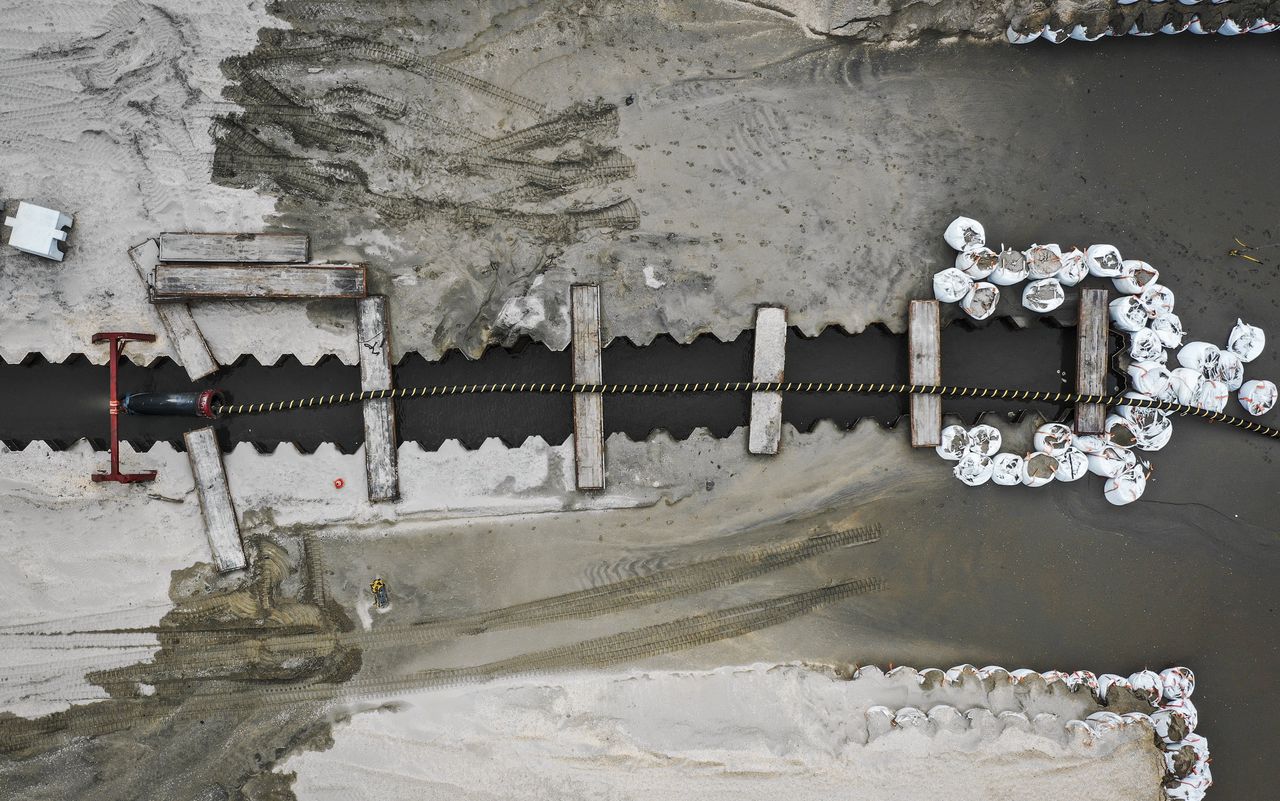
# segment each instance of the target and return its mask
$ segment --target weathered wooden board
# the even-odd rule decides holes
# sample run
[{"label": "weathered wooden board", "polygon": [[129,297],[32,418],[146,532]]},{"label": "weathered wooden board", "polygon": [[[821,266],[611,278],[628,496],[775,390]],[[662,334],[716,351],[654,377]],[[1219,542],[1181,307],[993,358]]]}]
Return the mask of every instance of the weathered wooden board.
[{"label": "weathered wooden board", "polygon": [[[938,301],[912,300],[909,306],[909,380],[911,384],[936,385],[941,383],[940,309]],[[941,398],[937,396],[912,394],[910,398],[910,418],[912,447],[935,447],[941,443]]]},{"label": "weathered wooden board", "polygon": [[359,298],[367,296],[365,265],[342,264],[306,265],[211,265],[176,263],[160,263],[155,267],[152,298],[154,302],[215,298],[226,299],[298,299]]},{"label": "weathered wooden board", "polygon": [[221,262],[300,263],[308,261],[309,236],[305,234],[265,233],[162,233],[159,238],[160,260],[168,262]]},{"label": "weathered wooden board", "polygon": [[[1081,294],[1078,316],[1077,339],[1076,391],[1081,394],[1100,395],[1106,392],[1108,328],[1109,324],[1108,291],[1104,289],[1084,289]],[[1075,413],[1075,430],[1079,433],[1094,434],[1103,433],[1106,415],[1106,406],[1102,404],[1078,404]]]},{"label": "weathered wooden board", "polygon": [[[399,497],[398,457],[394,401],[386,398],[362,401],[364,419],[367,489],[370,502],[393,501]],[[393,388],[388,328],[388,305],[386,296],[370,296],[357,301],[357,323],[362,391]]]},{"label": "weathered wooden board", "polygon": [[[184,303],[169,303],[154,305],[169,340],[173,345],[178,360],[193,381],[212,374],[217,371],[219,367],[191,313],[189,306]],[[143,246],[137,246],[128,252],[141,281],[150,291],[149,271],[141,265],[138,251]],[[150,258],[154,259],[155,249],[150,239],[145,244],[152,254]]]},{"label": "weathered wooden board", "polygon": [[[785,352],[787,326],[785,309],[778,307],[763,307],[757,310],[754,341],[753,380],[757,382],[779,382],[784,380]],[[751,397],[748,440],[749,452],[753,454],[777,454],[779,445],[782,416],[782,394],[774,392],[754,392]]]},{"label": "weathered wooden board", "polygon": [[208,427],[184,433],[184,438],[208,538],[217,570],[221,573],[244,568],[246,564],[235,509],[230,495],[221,453],[213,429]]},{"label": "weathered wooden board", "polygon": [[[571,314],[573,379],[574,383],[602,383],[601,330],[599,288],[593,285],[573,285],[571,289]],[[605,448],[603,430],[603,397],[596,393],[574,395],[573,400],[575,457],[577,485],[579,489],[603,490],[605,484]]]}]

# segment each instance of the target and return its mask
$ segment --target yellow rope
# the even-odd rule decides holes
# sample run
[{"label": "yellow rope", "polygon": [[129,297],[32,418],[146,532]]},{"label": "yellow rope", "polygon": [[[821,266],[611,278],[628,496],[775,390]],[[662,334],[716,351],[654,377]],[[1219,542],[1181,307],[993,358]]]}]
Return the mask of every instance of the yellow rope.
[{"label": "yellow rope", "polygon": [[519,394],[690,394],[755,392],[805,393],[904,394],[926,394],[950,397],[992,397],[1004,400],[1043,401],[1071,404],[1099,404],[1107,406],[1128,406],[1153,409],[1220,422],[1271,438],[1280,438],[1280,430],[1249,420],[1182,404],[1114,395],[1085,395],[1072,393],[910,384],[845,384],[801,382],[746,382],[740,381],[685,384],[611,384],[517,383],[456,385],[374,390],[267,403],[215,405],[212,410],[217,416],[257,414],[290,409],[343,405],[375,399],[401,399],[426,395]]}]

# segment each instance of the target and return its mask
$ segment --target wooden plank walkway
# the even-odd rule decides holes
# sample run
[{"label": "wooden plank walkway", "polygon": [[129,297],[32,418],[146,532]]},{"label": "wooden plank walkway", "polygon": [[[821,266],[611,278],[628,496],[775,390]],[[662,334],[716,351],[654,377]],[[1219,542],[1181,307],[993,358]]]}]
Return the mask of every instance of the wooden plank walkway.
[{"label": "wooden plank walkway", "polygon": [[[599,287],[592,285],[573,285],[571,289],[571,319],[573,383],[599,383],[603,382],[601,350],[601,327]],[[603,396],[596,393],[573,395],[574,439],[577,487],[582,490],[599,490],[605,488],[605,447],[603,431]]]},{"label": "wooden plank walkway", "polygon": [[245,568],[246,562],[238,527],[238,521],[227,483],[224,464],[213,428],[208,427],[184,433],[184,438],[208,538],[217,570],[225,572]]},{"label": "wooden plank walkway", "polygon": [[[940,308],[938,301],[926,300],[912,300],[909,306],[909,383],[914,384],[936,385],[941,383]],[[912,394],[910,398],[910,418],[912,447],[934,447],[941,444],[941,398],[936,396]]]},{"label": "wooden plank walkway", "polygon": [[[1100,395],[1106,393],[1106,377],[1108,364],[1107,353],[1109,322],[1108,293],[1107,289],[1084,289],[1081,294],[1078,318],[1077,339],[1076,391],[1081,394]],[[1077,433],[1098,434],[1103,432],[1107,412],[1104,404],[1078,404],[1075,411],[1075,429]]]},{"label": "wooden plank walkway", "polygon": [[[374,399],[362,401],[365,437],[364,441],[368,497],[371,502],[395,501],[399,496],[398,455],[394,401],[390,399]],[[370,296],[357,301],[357,323],[362,391],[391,389],[393,385],[388,328],[388,305],[386,296]]]},{"label": "wooden plank walkway", "polygon": [[[786,309],[779,307],[761,307],[757,311],[754,341],[753,380],[757,382],[779,382],[784,381],[785,351],[787,330]],[[748,441],[748,451],[753,454],[776,454],[778,450],[782,417],[782,394],[774,392],[753,392],[751,398]]]},{"label": "wooden plank walkway", "polygon": [[162,233],[159,238],[160,260],[168,262],[222,262],[301,263],[307,261],[309,250],[309,236],[305,234],[268,233]]},{"label": "wooden plank walkway", "polygon": [[361,298],[366,296],[366,271],[364,265],[345,264],[289,265],[272,264],[256,265],[210,265],[162,262],[155,267],[152,295],[153,302],[180,301],[199,299],[298,299]]},{"label": "wooden plank walkway", "polygon": [[[155,305],[155,309],[177,356],[178,361],[193,381],[210,375],[218,370],[219,366],[212,354],[204,337],[193,317],[188,304],[177,302]],[[141,245],[129,250],[129,256],[141,280],[150,292],[151,287],[149,270],[143,267],[139,260],[137,251],[141,249]],[[147,240],[146,245],[151,245],[152,240]]]}]

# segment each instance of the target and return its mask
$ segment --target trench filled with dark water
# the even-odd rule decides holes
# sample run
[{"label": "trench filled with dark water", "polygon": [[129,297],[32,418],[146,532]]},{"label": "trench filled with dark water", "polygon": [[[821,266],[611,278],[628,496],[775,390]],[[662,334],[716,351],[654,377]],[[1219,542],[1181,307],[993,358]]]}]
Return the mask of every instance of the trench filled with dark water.
[{"label": "trench filled with dark water", "polygon": [[[35,357],[18,364],[0,364],[0,439],[12,449],[40,439],[62,449],[84,437],[101,450],[109,443],[109,368],[78,356],[57,364]],[[1006,318],[975,325],[959,321],[945,327],[942,336],[943,384],[1057,391],[1074,389],[1075,331],[1050,317],[1019,328]],[[571,400],[568,395],[496,394],[397,400],[398,436],[431,451],[452,438],[473,449],[494,436],[513,447],[536,435],[551,443],[562,443],[572,432]],[[359,390],[359,368],[328,357],[309,367],[289,356],[273,366],[245,357],[203,381],[191,382],[182,368],[165,358],[145,368],[123,360],[119,372],[119,394],[217,388],[232,402],[272,401]],[[225,449],[246,441],[265,451],[288,442],[307,452],[328,441],[347,453],[359,447],[364,436],[360,406],[350,405],[216,419],[121,415],[120,436],[138,449],[164,440],[182,448],[182,432],[213,425]],[[754,336],[749,330],[728,343],[706,335],[685,346],[663,336],[642,347],[620,338],[603,350],[603,371],[605,382],[690,382],[750,380]],[[856,336],[832,326],[814,338],[788,331],[785,377],[790,381],[907,382],[907,338],[874,325]],[[493,347],[474,361],[455,351],[432,363],[413,353],[404,357],[394,370],[397,387],[510,382],[570,382],[570,354],[524,340],[511,349]],[[638,441],[662,429],[681,440],[702,426],[719,438],[748,423],[748,394],[609,396],[605,403],[605,433],[621,432]],[[783,404],[783,420],[805,432],[824,419],[849,428],[866,416],[891,427],[908,411],[906,396],[845,394],[790,394]],[[1027,409],[991,400],[949,398],[943,410],[971,421],[987,411],[1016,417]],[[1049,404],[1036,407],[1046,418],[1061,419],[1070,409]]]}]

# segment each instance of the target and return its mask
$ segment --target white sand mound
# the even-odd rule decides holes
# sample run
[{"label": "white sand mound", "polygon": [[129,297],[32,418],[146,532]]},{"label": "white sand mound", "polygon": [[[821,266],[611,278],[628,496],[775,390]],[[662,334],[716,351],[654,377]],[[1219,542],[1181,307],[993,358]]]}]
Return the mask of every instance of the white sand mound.
[{"label": "white sand mound", "polygon": [[982,724],[954,730],[895,728],[868,741],[867,710],[899,692],[890,679],[844,681],[809,667],[758,665],[709,671],[562,675],[504,681],[418,695],[394,710],[361,713],[336,731],[333,749],[292,757],[282,768],[299,774],[294,788],[300,801],[325,801],[367,796],[387,801],[434,799],[748,799],[817,799],[846,798],[982,800],[991,799],[1159,799],[1162,766],[1148,727],[1130,726],[1085,742],[1068,738],[1063,717],[1049,727],[1046,712],[1030,730],[978,712]]}]

